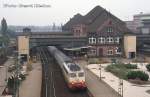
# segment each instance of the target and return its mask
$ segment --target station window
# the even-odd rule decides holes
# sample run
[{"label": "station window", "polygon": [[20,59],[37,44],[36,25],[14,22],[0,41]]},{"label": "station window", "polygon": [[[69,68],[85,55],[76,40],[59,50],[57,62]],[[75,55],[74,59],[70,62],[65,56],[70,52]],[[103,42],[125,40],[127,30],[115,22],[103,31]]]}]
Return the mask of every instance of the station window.
[{"label": "station window", "polygon": [[121,54],[121,48],[120,47],[116,47],[116,54]]},{"label": "station window", "polygon": [[113,37],[108,37],[107,40],[108,43],[113,43],[114,41]]},{"label": "station window", "polygon": [[108,50],[107,54],[109,55],[113,55],[113,50]]},{"label": "station window", "polygon": [[93,49],[91,50],[91,54],[96,55],[96,51],[97,50]]},{"label": "station window", "polygon": [[120,43],[120,38],[118,37],[115,38],[115,43]]},{"label": "station window", "polygon": [[89,37],[89,43],[91,44],[95,44],[96,42],[96,38],[91,37],[90,39]]},{"label": "station window", "polygon": [[105,38],[104,37],[100,37],[99,39],[98,37],[98,43],[105,43]]}]

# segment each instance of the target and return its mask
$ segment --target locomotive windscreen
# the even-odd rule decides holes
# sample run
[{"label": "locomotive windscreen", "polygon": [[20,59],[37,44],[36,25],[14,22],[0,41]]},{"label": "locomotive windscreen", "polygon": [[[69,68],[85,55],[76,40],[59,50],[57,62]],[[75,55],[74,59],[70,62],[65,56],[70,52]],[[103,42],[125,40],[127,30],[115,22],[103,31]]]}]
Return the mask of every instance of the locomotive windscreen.
[{"label": "locomotive windscreen", "polygon": [[79,66],[73,63],[70,63],[68,66],[71,71],[80,71],[81,69]]}]

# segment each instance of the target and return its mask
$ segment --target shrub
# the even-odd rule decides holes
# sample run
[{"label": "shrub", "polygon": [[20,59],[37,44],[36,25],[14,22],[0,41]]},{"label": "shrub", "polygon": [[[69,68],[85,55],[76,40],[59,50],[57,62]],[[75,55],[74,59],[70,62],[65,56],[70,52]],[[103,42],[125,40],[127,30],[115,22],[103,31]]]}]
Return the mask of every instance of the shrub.
[{"label": "shrub", "polygon": [[128,71],[127,78],[130,79],[139,79],[143,81],[148,81],[149,77],[148,74],[144,73],[146,72],[140,71],[130,71],[129,73]]},{"label": "shrub", "polygon": [[112,73],[118,77],[120,78],[127,79],[126,76],[126,75],[128,71],[123,65],[115,64],[111,64],[113,65],[109,65],[104,69],[107,71]]},{"label": "shrub", "polygon": [[149,64],[147,65],[146,66],[147,70],[150,71],[150,64]]},{"label": "shrub", "polygon": [[124,64],[127,69],[137,69],[137,65],[129,64]]}]

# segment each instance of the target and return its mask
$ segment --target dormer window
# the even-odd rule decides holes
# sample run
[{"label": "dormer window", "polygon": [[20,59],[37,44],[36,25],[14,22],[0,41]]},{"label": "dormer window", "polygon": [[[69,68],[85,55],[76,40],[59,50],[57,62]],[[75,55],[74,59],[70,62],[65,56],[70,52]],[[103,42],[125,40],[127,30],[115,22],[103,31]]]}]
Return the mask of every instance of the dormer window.
[{"label": "dormer window", "polygon": [[115,38],[115,42],[119,44],[120,43],[120,39],[121,38],[117,37]]},{"label": "dormer window", "polygon": [[96,44],[96,38],[92,37],[90,38],[89,39],[89,44]]},{"label": "dormer window", "polygon": [[98,43],[105,43],[105,38],[104,37],[100,37],[99,39],[98,37]]},{"label": "dormer window", "polygon": [[113,37],[108,37],[107,40],[108,43],[113,43],[114,41]]},{"label": "dormer window", "polygon": [[108,27],[107,30],[107,32],[113,32],[113,28],[112,27]]}]

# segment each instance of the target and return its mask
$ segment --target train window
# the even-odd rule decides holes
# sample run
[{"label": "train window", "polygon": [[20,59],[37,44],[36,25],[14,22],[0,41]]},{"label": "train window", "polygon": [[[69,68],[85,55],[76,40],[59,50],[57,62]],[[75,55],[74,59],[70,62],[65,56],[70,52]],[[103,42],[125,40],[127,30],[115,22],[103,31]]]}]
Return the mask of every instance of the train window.
[{"label": "train window", "polygon": [[83,74],[85,73],[82,72],[78,73],[79,78],[80,77],[83,77],[85,75]]},{"label": "train window", "polygon": [[70,73],[70,77],[76,77],[76,73]]}]

